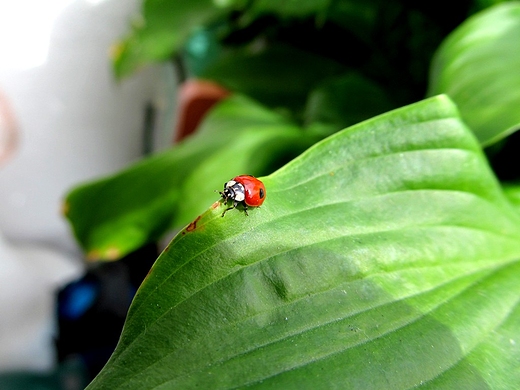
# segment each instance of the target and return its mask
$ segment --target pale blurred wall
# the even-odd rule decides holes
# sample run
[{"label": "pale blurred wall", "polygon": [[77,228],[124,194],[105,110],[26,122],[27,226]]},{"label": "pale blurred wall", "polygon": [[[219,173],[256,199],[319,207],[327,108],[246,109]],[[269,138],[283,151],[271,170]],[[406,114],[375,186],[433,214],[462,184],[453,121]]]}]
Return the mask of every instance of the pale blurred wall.
[{"label": "pale blurred wall", "polygon": [[[54,294],[59,287],[82,273],[83,262],[68,225],[60,213],[61,201],[66,191],[79,182],[116,171],[142,156],[144,109],[149,102],[168,111],[171,82],[170,69],[164,66],[149,68],[120,83],[115,82],[108,58],[109,47],[127,31],[130,15],[136,11],[137,0],[0,0],[0,95],[0,178],[0,371],[17,369],[49,370],[55,363],[52,340],[55,329],[55,307]],[[165,133],[171,128],[167,122],[158,120]],[[154,138],[172,139],[170,134],[160,134]]]}]

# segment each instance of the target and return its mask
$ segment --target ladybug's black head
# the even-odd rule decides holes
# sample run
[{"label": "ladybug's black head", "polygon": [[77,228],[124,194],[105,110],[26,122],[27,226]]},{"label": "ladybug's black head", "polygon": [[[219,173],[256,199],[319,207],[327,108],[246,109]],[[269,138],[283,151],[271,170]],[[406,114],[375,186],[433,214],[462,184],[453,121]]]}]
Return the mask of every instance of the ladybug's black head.
[{"label": "ladybug's black head", "polygon": [[237,202],[241,202],[244,201],[245,197],[245,193],[244,186],[241,184],[232,180],[225,183],[223,192],[221,192],[222,197],[226,200],[231,199]]},{"label": "ladybug's black head", "polygon": [[229,187],[230,188],[224,188],[223,193],[222,191],[222,196],[227,199],[234,199],[235,195],[235,190],[234,192],[233,188]]}]

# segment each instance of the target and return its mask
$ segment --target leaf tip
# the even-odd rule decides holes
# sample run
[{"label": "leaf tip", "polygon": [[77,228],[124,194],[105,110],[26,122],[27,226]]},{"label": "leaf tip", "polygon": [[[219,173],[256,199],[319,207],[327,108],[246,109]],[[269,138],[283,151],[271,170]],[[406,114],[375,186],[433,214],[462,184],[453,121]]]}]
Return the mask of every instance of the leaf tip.
[{"label": "leaf tip", "polygon": [[123,252],[118,248],[113,246],[104,250],[94,249],[87,253],[86,258],[89,262],[93,262],[101,260],[113,261],[117,260],[122,257]]},{"label": "leaf tip", "polygon": [[70,209],[70,204],[68,200],[64,200],[61,204],[60,209],[60,214],[66,217],[69,215]]},{"label": "leaf tip", "polygon": [[109,48],[109,58],[114,62],[119,62],[125,49],[125,42],[121,40],[119,40],[112,44]]}]

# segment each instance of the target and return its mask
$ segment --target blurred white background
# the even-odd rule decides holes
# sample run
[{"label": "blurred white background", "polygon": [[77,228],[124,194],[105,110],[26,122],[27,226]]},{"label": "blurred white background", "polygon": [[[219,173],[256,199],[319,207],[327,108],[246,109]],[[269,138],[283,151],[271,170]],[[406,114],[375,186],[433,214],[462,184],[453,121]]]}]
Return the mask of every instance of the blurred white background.
[{"label": "blurred white background", "polygon": [[[136,0],[0,0],[0,370],[50,370],[55,364],[52,339],[55,330],[54,295],[58,288],[82,273],[82,261],[68,225],[60,213],[61,199],[71,187],[83,181],[116,171],[141,157],[143,153],[143,130],[146,105],[151,103],[162,113],[157,124],[160,129],[171,129],[170,113],[173,84],[171,70],[165,66],[149,68],[119,83],[115,81],[108,56],[110,46],[128,31],[129,20],[138,5]],[[168,131],[158,131],[154,139],[157,146],[172,138]]]}]

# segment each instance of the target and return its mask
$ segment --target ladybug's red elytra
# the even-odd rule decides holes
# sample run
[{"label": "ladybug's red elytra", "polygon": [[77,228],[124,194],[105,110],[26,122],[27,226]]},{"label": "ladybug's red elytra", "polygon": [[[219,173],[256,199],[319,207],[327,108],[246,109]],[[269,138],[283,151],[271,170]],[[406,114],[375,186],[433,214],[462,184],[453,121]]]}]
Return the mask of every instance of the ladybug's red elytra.
[{"label": "ladybug's red elytra", "polygon": [[263,204],[266,196],[266,192],[264,184],[256,178],[250,175],[239,175],[224,184],[224,190],[220,193],[226,205],[229,199],[233,201],[233,205],[225,209],[222,215],[223,218],[227,211],[237,207],[241,202],[244,207],[245,214],[248,215],[247,206],[253,207],[257,207]]}]

